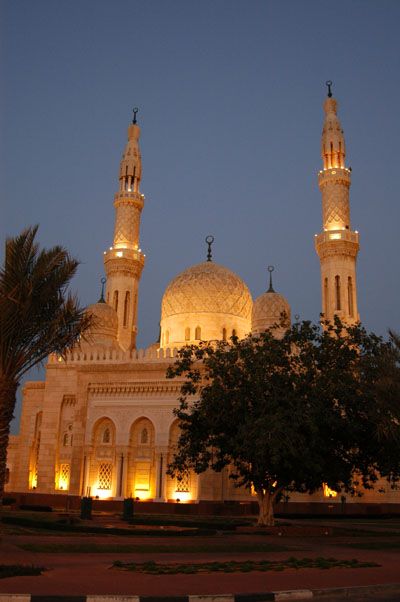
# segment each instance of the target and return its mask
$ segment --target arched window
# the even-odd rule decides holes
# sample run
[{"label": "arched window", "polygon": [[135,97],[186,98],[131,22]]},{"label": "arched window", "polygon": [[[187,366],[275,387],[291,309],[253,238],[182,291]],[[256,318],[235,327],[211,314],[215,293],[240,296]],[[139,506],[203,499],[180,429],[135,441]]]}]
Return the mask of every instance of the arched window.
[{"label": "arched window", "polygon": [[106,444],[109,443],[110,443],[111,437],[110,429],[108,428],[106,428],[103,433],[103,435],[102,442]]},{"label": "arched window", "polygon": [[225,341],[227,340],[227,330],[228,329],[224,328],[222,330],[222,340]]},{"label": "arched window", "polygon": [[143,428],[140,435],[140,444],[144,445],[148,444],[148,432],[147,428]]},{"label": "arched window", "polygon": [[329,311],[329,307],[328,288],[328,278],[325,278],[324,283],[324,308],[325,318],[327,318]]},{"label": "arched window", "polygon": [[197,326],[195,330],[195,340],[201,340],[201,327],[199,326]]},{"label": "arched window", "polygon": [[236,329],[233,329],[232,332],[232,337],[236,337],[237,335]]},{"label": "arched window", "polygon": [[353,294],[353,289],[352,278],[348,276],[348,308],[349,316],[353,318],[354,313]]},{"label": "arched window", "polygon": [[129,311],[130,297],[130,293],[128,290],[125,295],[124,306],[123,326],[126,327],[128,323]]},{"label": "arched window", "polygon": [[340,276],[336,274],[335,279],[335,284],[336,310],[341,310],[341,291]]},{"label": "arched window", "polygon": [[187,327],[185,329],[185,341],[189,341],[190,339],[190,329],[191,328]]},{"label": "arched window", "polygon": [[118,290],[116,290],[115,292],[114,290],[113,301],[113,306],[115,311],[119,310],[118,309]]},{"label": "arched window", "polygon": [[68,433],[64,433],[63,438],[63,446],[68,446],[69,438]]}]

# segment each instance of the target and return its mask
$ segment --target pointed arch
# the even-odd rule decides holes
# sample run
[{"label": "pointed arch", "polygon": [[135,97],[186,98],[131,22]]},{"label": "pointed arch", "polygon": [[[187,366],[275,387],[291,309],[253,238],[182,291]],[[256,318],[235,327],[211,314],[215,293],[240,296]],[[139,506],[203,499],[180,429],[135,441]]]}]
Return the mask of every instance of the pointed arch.
[{"label": "pointed arch", "polygon": [[115,290],[113,296],[113,306],[115,311],[118,311],[118,290]]},{"label": "pointed arch", "polygon": [[124,304],[123,326],[126,327],[128,326],[129,315],[130,297],[130,292],[126,291],[125,295]]},{"label": "pointed arch", "polygon": [[335,279],[335,306],[336,310],[340,311],[341,309],[341,287],[340,276],[336,274]]},{"label": "pointed arch", "polygon": [[350,317],[354,317],[354,299],[353,286],[352,277],[348,277],[348,312]]},{"label": "pointed arch", "polygon": [[328,279],[327,276],[324,280],[324,311],[325,319],[327,319],[329,314],[329,292],[328,283]]}]

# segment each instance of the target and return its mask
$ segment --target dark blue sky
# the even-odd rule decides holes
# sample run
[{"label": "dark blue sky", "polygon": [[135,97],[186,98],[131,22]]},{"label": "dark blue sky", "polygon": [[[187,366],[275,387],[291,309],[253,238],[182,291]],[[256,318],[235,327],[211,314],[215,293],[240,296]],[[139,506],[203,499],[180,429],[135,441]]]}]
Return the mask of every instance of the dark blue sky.
[{"label": "dark blue sky", "polygon": [[46,246],[61,242],[83,262],[73,285],[85,305],[98,300],[104,250],[113,242],[113,196],[117,188],[118,169],[133,106],[139,106],[143,168],[142,191],[147,197],[142,217],[141,246],[148,258],[140,285],[139,346],[147,346],[157,338],[161,296],[169,280],[187,266],[205,259],[205,235],[215,235],[214,259],[232,269],[245,280],[255,297],[266,288],[266,265],[275,264],[275,288],[289,299],[293,313],[316,321],[320,310],[320,266],[314,250],[314,234],[321,230],[321,199],[317,184],[326,79],[332,79],[347,143],[347,164],[352,167],[351,210],[353,228],[360,231],[361,245],[358,266],[359,311],[366,327],[384,335],[389,327],[399,329],[399,194],[400,2],[396,0],[291,0],[201,0],[126,0],[102,1],[7,0],[1,6],[1,237],[15,234],[28,224],[40,223],[39,240]]}]

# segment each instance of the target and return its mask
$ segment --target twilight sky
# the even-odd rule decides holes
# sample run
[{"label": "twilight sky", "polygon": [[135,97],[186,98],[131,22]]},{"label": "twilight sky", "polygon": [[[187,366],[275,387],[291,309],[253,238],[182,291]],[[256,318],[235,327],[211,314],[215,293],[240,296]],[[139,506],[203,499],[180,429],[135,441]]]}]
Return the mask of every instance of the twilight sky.
[{"label": "twilight sky", "polygon": [[138,346],[147,346],[157,338],[161,298],[168,281],[183,269],[206,258],[205,235],[214,234],[214,259],[241,275],[255,297],[266,289],[268,263],[276,266],[274,285],[289,300],[294,314],[317,321],[321,306],[319,264],[314,248],[314,234],[321,230],[321,199],[317,181],[326,79],[331,79],[347,144],[347,165],[352,166],[351,208],[352,228],[360,231],[361,249],[358,262],[358,296],[361,319],[368,328],[384,335],[389,327],[399,330],[399,194],[400,2],[396,0],[202,0],[80,0],[4,0],[0,3],[1,165],[1,240],[28,225],[40,223],[39,241],[46,246],[62,243],[83,262],[73,285],[85,305],[98,300],[104,250],[112,243],[114,213],[113,196],[118,188],[118,168],[134,106],[138,106],[143,166],[141,190],[147,198],[142,216],[141,247],[148,257],[140,285]]}]

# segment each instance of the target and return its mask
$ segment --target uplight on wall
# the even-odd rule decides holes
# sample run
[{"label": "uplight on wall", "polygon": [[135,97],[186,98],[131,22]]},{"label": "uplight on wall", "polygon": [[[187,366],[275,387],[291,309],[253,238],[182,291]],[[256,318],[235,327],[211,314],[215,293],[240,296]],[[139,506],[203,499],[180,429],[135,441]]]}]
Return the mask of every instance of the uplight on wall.
[{"label": "uplight on wall", "polygon": [[338,493],[337,491],[330,489],[328,485],[327,484],[323,484],[323,491],[324,497],[330,498],[334,498],[337,497]]},{"label": "uplight on wall", "polygon": [[189,491],[185,492],[179,491],[175,491],[174,494],[175,501],[178,503],[187,503],[191,501],[192,497],[190,492]]},{"label": "uplight on wall", "polygon": [[95,497],[97,497],[100,499],[106,499],[112,497],[112,493],[111,489],[104,489],[96,488],[95,491]]},{"label": "uplight on wall", "polygon": [[136,488],[134,491],[135,494],[135,498],[141,501],[144,501],[150,499],[150,493],[148,489],[142,489]]}]

